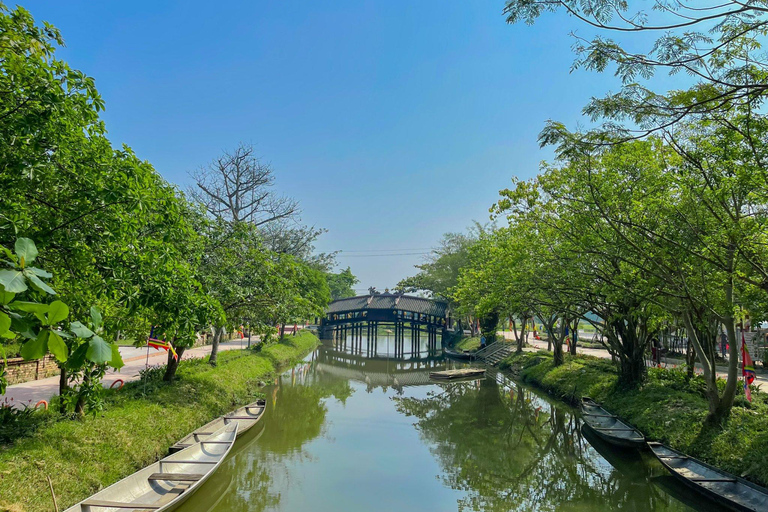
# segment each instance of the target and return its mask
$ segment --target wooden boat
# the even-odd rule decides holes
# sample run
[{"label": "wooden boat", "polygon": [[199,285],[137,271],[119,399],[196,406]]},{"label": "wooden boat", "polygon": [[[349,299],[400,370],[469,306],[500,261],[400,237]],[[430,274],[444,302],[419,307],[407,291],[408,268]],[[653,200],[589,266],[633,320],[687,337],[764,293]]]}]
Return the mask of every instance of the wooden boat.
[{"label": "wooden boat", "polygon": [[718,469],[666,446],[660,443],[648,442],[648,446],[664,467],[675,477],[686,485],[716,502],[732,510],[746,512],[768,511],[768,489],[762,487]]},{"label": "wooden boat", "polygon": [[65,512],[92,512],[139,510],[146,512],[169,512],[188,499],[216,470],[230,451],[237,437],[238,425],[233,423],[223,427],[204,440],[165,458],[127,477],[69,508]]},{"label": "wooden boat", "polygon": [[467,351],[459,352],[451,349],[447,347],[443,347],[444,353],[446,356],[455,359],[465,360],[469,360],[473,358],[473,353]]},{"label": "wooden boat", "polygon": [[647,472],[641,453],[635,450],[628,450],[608,443],[596,435],[597,434],[583,423],[581,429],[582,434],[592,448],[604,458],[611,466],[634,482],[640,482],[644,480]]},{"label": "wooden boat", "polygon": [[172,446],[168,452],[175,453],[204,439],[205,439],[225,425],[233,423],[238,423],[238,436],[243,434],[259,422],[265,410],[266,404],[264,398],[240,408],[230,413],[215,419],[197,429],[180,440]]},{"label": "wooden boat", "polygon": [[629,448],[643,448],[645,445],[645,439],[642,433],[628,424],[622,421],[616,416],[609,413],[590,398],[584,397],[582,400],[582,410],[584,423],[590,429],[600,438],[612,445]]},{"label": "wooden boat", "polygon": [[485,375],[486,370],[483,368],[467,368],[463,369],[460,369],[430,372],[429,376],[431,379],[442,380],[450,380],[471,377],[480,377]]}]

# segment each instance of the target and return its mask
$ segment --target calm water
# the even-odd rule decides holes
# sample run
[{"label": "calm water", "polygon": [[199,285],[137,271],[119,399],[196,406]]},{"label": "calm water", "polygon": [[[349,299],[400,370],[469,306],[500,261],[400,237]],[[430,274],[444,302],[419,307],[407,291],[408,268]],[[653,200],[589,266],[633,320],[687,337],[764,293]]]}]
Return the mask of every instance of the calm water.
[{"label": "calm water", "polygon": [[476,382],[431,384],[427,376],[431,370],[462,365],[428,353],[423,343],[416,346],[421,355],[409,354],[399,361],[388,357],[380,337],[375,359],[366,353],[366,343],[322,347],[303,363],[279,377],[266,390],[268,408],[262,423],[239,439],[229,458],[180,512],[324,511],[557,511],[670,511],[715,510],[696,504],[697,498],[675,484],[656,461],[642,454],[616,451],[583,434],[574,411],[496,373]]}]

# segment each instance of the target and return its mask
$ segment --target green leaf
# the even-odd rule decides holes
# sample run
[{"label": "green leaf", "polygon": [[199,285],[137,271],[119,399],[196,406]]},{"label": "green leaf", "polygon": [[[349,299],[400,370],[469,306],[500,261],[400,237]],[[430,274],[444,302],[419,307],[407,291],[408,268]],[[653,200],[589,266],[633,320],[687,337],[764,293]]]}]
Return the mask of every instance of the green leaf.
[{"label": "green leaf", "polygon": [[9,304],[9,307],[13,309],[29,313],[33,313],[41,323],[45,325],[47,322],[46,314],[49,309],[49,305],[35,302],[29,302],[17,301]]},{"label": "green leaf", "polygon": [[4,288],[4,292],[19,293],[26,291],[27,287],[24,274],[20,271],[16,270],[0,270],[0,283]]},{"label": "green leaf", "polygon": [[0,336],[8,332],[10,328],[11,324],[11,319],[8,315],[1,311],[0,312]]},{"label": "green leaf", "polygon": [[54,325],[66,319],[69,314],[69,309],[67,305],[61,301],[56,300],[50,304],[50,308],[48,314],[48,325]]},{"label": "green leaf", "polygon": [[89,338],[94,335],[93,331],[92,331],[87,327],[80,322],[72,322],[70,325],[70,329],[77,337],[85,339]]},{"label": "green leaf", "polygon": [[90,308],[90,313],[92,320],[94,329],[98,329],[102,324],[102,316],[99,310],[95,305]]},{"label": "green leaf", "polygon": [[67,362],[67,367],[74,370],[82,368],[85,363],[86,359],[86,354],[89,347],[89,343],[83,343],[75,349],[68,359]]},{"label": "green leaf", "polygon": [[41,291],[45,292],[52,295],[56,294],[55,290],[54,290],[33,273],[25,273],[26,277],[30,280],[34,287]]},{"label": "green leaf", "polygon": [[21,347],[20,352],[21,355],[24,359],[29,360],[39,359],[45,356],[46,352],[47,352],[48,338],[49,331],[44,330],[35,338],[28,341]]},{"label": "green leaf", "polygon": [[[25,238],[18,238],[15,244],[15,251],[19,258],[23,258],[24,263],[31,263],[38,256],[38,252],[34,243],[31,239]],[[24,264],[21,265],[23,268]]]},{"label": "green leaf", "polygon": [[108,363],[112,358],[112,350],[109,343],[108,343],[99,336],[95,335],[89,341],[89,346],[85,356],[94,363],[101,364]]},{"label": "green leaf", "polygon": [[122,357],[119,351],[119,346],[115,343],[111,343],[112,355],[109,365],[114,368],[117,369],[123,368],[124,364]]},{"label": "green leaf", "polygon": [[48,313],[50,306],[46,304],[34,302],[20,301],[16,301],[8,305],[10,308],[16,310],[31,313],[37,313],[44,314]]},{"label": "green leaf", "polygon": [[9,304],[14,298],[16,294],[2,290],[0,290],[0,304],[5,305]]},{"label": "green leaf", "polygon": [[53,274],[50,273],[42,269],[41,269],[34,267],[27,267],[25,270],[34,274],[40,277],[48,278],[52,278]]},{"label": "green leaf", "polygon": [[49,331],[48,348],[58,361],[63,362],[67,361],[68,354],[68,350],[66,344],[59,334],[54,331]]}]

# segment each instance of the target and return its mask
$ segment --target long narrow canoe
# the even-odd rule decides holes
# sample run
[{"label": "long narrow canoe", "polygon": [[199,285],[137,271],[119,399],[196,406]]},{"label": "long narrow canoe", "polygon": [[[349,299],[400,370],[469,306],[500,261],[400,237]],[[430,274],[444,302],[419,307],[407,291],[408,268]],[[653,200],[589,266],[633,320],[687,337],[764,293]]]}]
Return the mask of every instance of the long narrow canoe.
[{"label": "long narrow canoe", "polygon": [[691,488],[724,506],[736,511],[746,512],[768,511],[768,489],[762,487],[725,472],[659,443],[649,442],[648,446],[664,467],[675,477]]},{"label": "long narrow canoe", "polygon": [[444,354],[449,358],[465,360],[469,360],[473,358],[473,353],[465,351],[461,352],[456,351],[447,347],[443,347]]},{"label": "long narrow canoe", "polygon": [[450,380],[469,377],[477,377],[484,376],[486,371],[484,368],[467,368],[463,369],[448,370],[432,372],[428,375],[431,379],[444,380]]},{"label": "long narrow canoe", "polygon": [[255,425],[262,418],[266,406],[264,398],[240,408],[216,419],[200,427],[180,440],[172,446],[168,452],[175,453],[202,440],[207,439],[212,433],[217,431],[225,425],[236,423],[238,424],[238,436],[243,434]]},{"label": "long narrow canoe", "polygon": [[216,470],[230,451],[237,437],[238,425],[234,423],[223,427],[203,441],[173,454],[127,477],[69,508],[64,512],[123,512],[133,510],[152,512],[169,512],[188,499]]},{"label": "long narrow canoe", "polygon": [[630,425],[622,421],[616,416],[611,414],[589,398],[586,397],[582,399],[582,411],[584,424],[601,439],[613,445],[628,448],[643,448],[645,445],[645,439],[642,433]]}]

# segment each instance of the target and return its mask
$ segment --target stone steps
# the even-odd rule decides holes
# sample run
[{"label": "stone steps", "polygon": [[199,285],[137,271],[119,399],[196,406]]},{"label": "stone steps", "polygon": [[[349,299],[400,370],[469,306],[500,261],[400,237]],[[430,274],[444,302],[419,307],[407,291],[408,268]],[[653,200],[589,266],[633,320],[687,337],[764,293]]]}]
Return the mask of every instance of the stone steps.
[{"label": "stone steps", "polygon": [[484,354],[479,354],[478,359],[487,365],[495,367],[501,361],[514,352],[514,344],[510,343],[498,342],[502,344],[497,349]]}]

